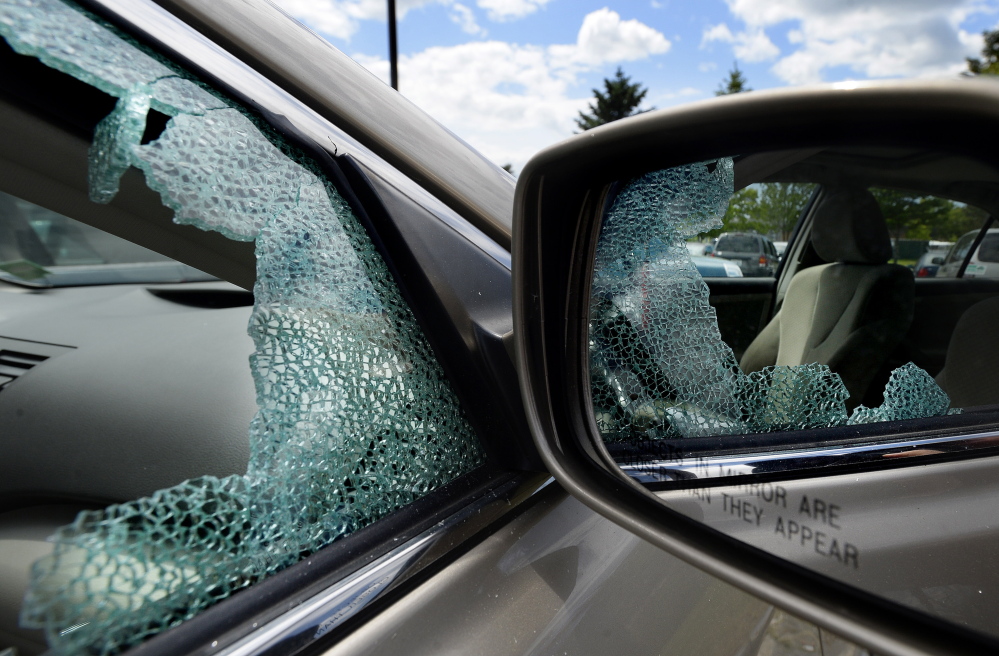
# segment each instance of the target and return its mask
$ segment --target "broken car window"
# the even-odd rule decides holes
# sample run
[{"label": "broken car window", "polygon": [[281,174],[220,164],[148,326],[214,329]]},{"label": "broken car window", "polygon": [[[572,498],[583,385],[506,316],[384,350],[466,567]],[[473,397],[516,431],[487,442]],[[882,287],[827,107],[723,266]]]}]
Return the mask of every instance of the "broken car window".
[{"label": "broken car window", "polygon": [[[53,536],[55,551],[35,564],[21,616],[21,626],[44,629],[54,654],[114,654],[191,617],[210,605],[403,506],[480,465],[483,453],[436,359],[382,259],[346,201],[315,166],[241,108],[81,10],[56,0],[0,0],[0,33],[11,47],[118,99],[114,109],[98,124],[89,155],[89,196],[97,204],[113,200],[124,172],[134,166],[174,213],[176,221],[256,244],[257,274],[249,333],[257,348],[250,362],[260,408],[249,429],[250,461],[245,475],[197,478],[137,500],[85,513]],[[171,117],[161,134],[144,144],[151,109]]]},{"label": "broken car window", "polygon": [[[739,361],[722,338],[708,287],[693,264],[685,240],[720,226],[733,192],[733,160],[723,159],[652,172],[623,184],[605,216],[596,251],[590,307],[590,368],[593,403],[598,427],[608,443],[728,435],[817,428],[941,415],[951,412],[949,398],[927,372],[910,363],[891,371],[878,406],[864,407],[865,390],[876,374],[864,349],[895,347],[911,319],[912,272],[888,263],[892,251],[882,222],[874,238],[849,245],[838,244],[837,221],[852,221],[867,226],[878,206],[867,190],[848,187],[830,188],[814,219],[813,244],[826,263],[804,269],[784,300],[783,307]],[[812,340],[808,327],[824,319],[835,334],[844,317],[860,313],[853,291],[839,290],[842,282],[850,290],[869,287],[888,290],[881,303],[887,316],[855,321],[840,351],[826,338]],[[816,317],[814,294],[808,291],[831,289],[819,305],[830,317]]]}]

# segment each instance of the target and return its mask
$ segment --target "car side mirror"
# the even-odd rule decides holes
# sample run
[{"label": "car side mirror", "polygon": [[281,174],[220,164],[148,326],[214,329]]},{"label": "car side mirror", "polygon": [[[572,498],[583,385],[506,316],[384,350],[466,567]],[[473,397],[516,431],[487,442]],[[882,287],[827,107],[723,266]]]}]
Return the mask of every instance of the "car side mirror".
[{"label": "car side mirror", "polygon": [[[860,487],[877,484],[883,506],[901,499],[899,477],[916,475],[913,462],[936,463],[953,478],[955,463],[969,454],[927,439],[944,434],[987,456],[998,417],[990,409],[954,414],[950,400],[927,370],[913,363],[870,367],[873,358],[886,357],[902,341],[913,311],[913,274],[896,261],[884,218],[891,194],[900,188],[994,213],[999,164],[979,135],[999,132],[999,85],[977,80],[845,84],[816,88],[739,94],[631,118],[577,135],[534,156],[518,179],[514,221],[514,303],[516,350],[522,393],[535,442],[549,470],[566,489],[599,513],[705,572],[881,654],[978,653],[999,647],[987,624],[971,630],[932,608],[906,606],[864,584],[865,546],[843,540],[846,506],[830,496],[814,495],[856,472]],[[738,359],[721,337],[711,291],[689,263],[683,240],[720,227],[735,193],[763,185],[814,185],[802,197],[776,288],[766,302],[765,326]],[[781,352],[774,341],[800,324],[773,325],[777,315],[794,322],[794,276],[806,273],[814,288],[850,279],[838,294],[888,280],[870,305],[895,326],[891,335],[883,322],[853,339],[855,366],[837,370],[820,358],[754,367]],[[885,366],[880,405],[871,405],[868,394]],[[737,279],[744,297],[756,282]],[[867,230],[870,216],[881,222],[881,232]],[[874,508],[870,526],[885,525]],[[908,446],[884,438],[905,434]],[[928,166],[929,179],[912,171]]]}]

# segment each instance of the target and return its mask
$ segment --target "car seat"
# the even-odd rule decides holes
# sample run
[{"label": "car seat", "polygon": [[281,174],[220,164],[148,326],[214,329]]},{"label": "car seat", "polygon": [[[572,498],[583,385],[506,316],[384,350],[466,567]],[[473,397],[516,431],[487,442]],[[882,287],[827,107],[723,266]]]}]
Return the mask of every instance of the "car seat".
[{"label": "car seat", "polygon": [[849,393],[848,410],[860,404],[872,380],[906,333],[912,321],[914,304],[914,276],[906,267],[887,263],[893,252],[886,223],[877,201],[867,189],[854,187],[826,188],[813,217],[810,237],[813,250],[825,263],[798,271],[791,280],[781,309],[745,351],[739,366],[747,373],[773,365],[825,364],[841,376]]},{"label": "car seat", "polygon": [[952,407],[964,408],[977,406],[999,404],[999,349],[995,348],[995,332],[999,322],[999,296],[976,303],[963,313],[957,323],[949,341],[944,367],[936,377],[936,381],[950,397]]}]

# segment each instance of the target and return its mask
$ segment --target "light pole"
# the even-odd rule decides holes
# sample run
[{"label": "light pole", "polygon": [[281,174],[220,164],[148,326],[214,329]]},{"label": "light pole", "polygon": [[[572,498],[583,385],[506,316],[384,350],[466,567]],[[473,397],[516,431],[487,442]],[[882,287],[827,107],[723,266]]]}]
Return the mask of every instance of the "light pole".
[{"label": "light pole", "polygon": [[393,89],[398,90],[398,63],[396,21],[396,7],[395,0],[388,0],[388,18],[389,40],[390,78],[390,82]]}]

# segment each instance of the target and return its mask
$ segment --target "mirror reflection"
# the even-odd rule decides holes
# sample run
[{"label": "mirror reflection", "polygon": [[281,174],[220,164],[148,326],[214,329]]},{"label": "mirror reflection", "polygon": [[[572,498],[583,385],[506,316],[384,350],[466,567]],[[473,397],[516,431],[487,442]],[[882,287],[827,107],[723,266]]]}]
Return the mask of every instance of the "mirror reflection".
[{"label": "mirror reflection", "polygon": [[[949,342],[960,316],[989,290],[937,283],[917,291],[916,279],[999,280],[999,229],[983,229],[996,195],[996,172],[961,157],[898,150],[824,149],[819,151],[766,153],[692,164],[654,172],[619,185],[604,217],[596,253],[590,304],[591,384],[598,427],[607,443],[761,433],[855,425],[957,414],[964,407],[999,403],[999,388],[979,379],[969,386],[965,368],[972,365]],[[775,242],[784,242],[798,223],[802,225],[781,262]],[[987,302],[973,314],[989,312]]]},{"label": "mirror reflection", "polygon": [[[611,187],[596,246],[589,303],[589,369],[594,420],[611,459],[676,509],[762,548],[909,605],[992,632],[999,607],[999,578],[982,575],[981,562],[994,562],[999,511],[982,508],[982,499],[995,495],[999,461],[988,449],[999,443],[994,427],[999,396],[999,348],[993,334],[999,323],[999,226],[992,227],[999,200],[999,171],[966,156],[903,148],[832,147],[746,154],[651,172]],[[768,473],[707,488],[702,479]],[[981,454],[955,461],[953,452]]]}]

